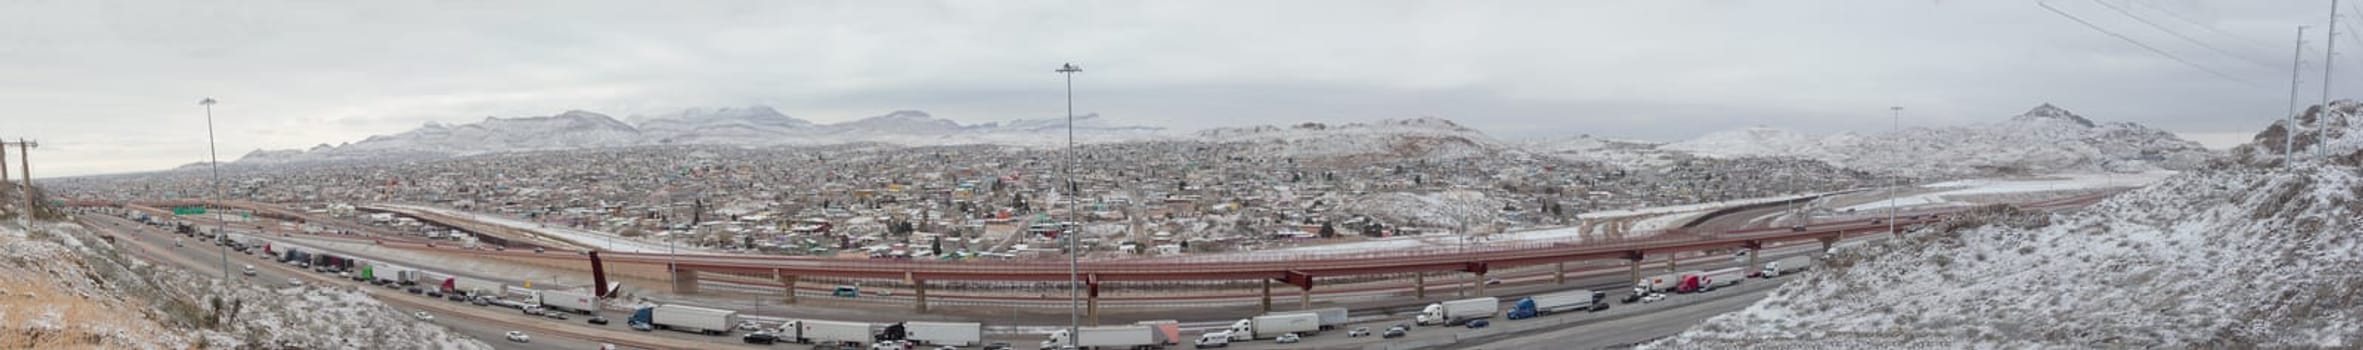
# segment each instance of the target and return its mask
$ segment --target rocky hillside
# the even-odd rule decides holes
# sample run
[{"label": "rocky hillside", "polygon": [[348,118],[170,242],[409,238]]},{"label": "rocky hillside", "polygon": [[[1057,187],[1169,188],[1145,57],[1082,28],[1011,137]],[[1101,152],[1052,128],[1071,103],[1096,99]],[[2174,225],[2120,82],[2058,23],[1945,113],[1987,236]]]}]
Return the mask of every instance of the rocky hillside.
[{"label": "rocky hillside", "polygon": [[[79,225],[62,221],[65,214],[39,207],[29,228],[12,219],[0,221],[0,286],[0,347],[32,349],[365,349],[491,349],[487,344],[453,334],[440,326],[416,322],[358,291],[338,288],[270,288],[246,284],[228,285],[128,256],[107,239]],[[0,185],[0,217],[12,218],[23,211],[15,186]]]},{"label": "rocky hillside", "polygon": [[2214,155],[2196,142],[2181,139],[2174,134],[2133,123],[2097,123],[2064,109],[2046,103],[2003,122],[1959,126],[1906,128],[1900,132],[1863,135],[1844,133],[1822,137],[1777,128],[1755,127],[1714,133],[1666,145],[1662,149],[1712,157],[1798,157],[1819,160],[1844,167],[1887,175],[1923,178],[1947,178],[2075,172],[2136,172],[2161,169],[2180,170],[2195,168]]},{"label": "rocky hillside", "polygon": [[[2356,102],[2340,101],[2330,108],[2312,107],[2293,128],[2275,124],[2225,159],[2073,213],[2030,214],[1999,208],[1831,259],[1825,269],[1802,275],[1747,310],[1717,317],[1678,336],[1653,344],[1660,348],[1760,347],[1838,349],[1949,348],[2350,348],[2363,345],[2363,292],[2363,223],[2363,129]],[[2284,139],[2293,135],[2300,161],[2287,169],[2281,156]]]}]

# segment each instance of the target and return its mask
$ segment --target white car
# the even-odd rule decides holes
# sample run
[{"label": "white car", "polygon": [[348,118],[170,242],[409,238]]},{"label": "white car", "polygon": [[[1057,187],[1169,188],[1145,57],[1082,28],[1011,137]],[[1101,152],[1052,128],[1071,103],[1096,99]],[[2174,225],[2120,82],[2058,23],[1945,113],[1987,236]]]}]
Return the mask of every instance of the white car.
[{"label": "white car", "polygon": [[1366,327],[1357,327],[1348,332],[1348,337],[1356,337],[1367,336],[1371,334],[1371,331]]},{"label": "white car", "polygon": [[1274,340],[1278,343],[1285,344],[1297,343],[1302,338],[1297,334],[1292,332],[1290,333],[1285,333]]},{"label": "white car", "polygon": [[299,287],[305,285],[300,279],[294,278],[290,278],[286,281],[292,286],[297,286]]},{"label": "white car", "polygon": [[255,276],[257,272],[256,271],[254,265],[244,265],[243,270],[243,274],[247,276]]},{"label": "white car", "polygon": [[1651,303],[1662,300],[1666,298],[1666,294],[1651,294],[1644,297],[1640,300],[1645,303]]},{"label": "white car", "polygon": [[413,314],[414,317],[420,320],[425,320],[430,321],[434,319],[432,315],[427,313],[423,311],[420,311]]},{"label": "white car", "polygon": [[516,342],[525,343],[530,342],[530,338],[526,333],[519,331],[508,331],[505,336],[507,340]]},{"label": "white car", "polygon": [[740,330],[746,330],[750,331],[762,329],[762,325],[754,321],[742,321],[736,326]]}]

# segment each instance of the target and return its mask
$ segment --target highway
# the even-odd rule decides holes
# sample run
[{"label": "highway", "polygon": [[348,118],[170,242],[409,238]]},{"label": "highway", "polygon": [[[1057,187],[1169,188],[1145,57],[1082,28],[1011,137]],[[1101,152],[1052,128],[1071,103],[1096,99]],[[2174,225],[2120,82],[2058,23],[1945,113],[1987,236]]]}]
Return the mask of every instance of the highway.
[{"label": "highway", "polygon": [[[340,285],[355,288],[405,313],[425,311],[437,318],[431,322],[443,325],[459,334],[476,338],[499,349],[596,349],[602,342],[644,348],[755,348],[737,343],[736,337],[712,337],[670,332],[635,332],[625,329],[619,316],[608,326],[588,325],[581,316],[561,321],[523,315],[519,313],[426,297],[298,269],[231,250],[230,264],[234,271],[250,264],[257,268],[257,277],[246,277],[233,272],[232,277],[270,287],[285,287],[289,277],[302,279],[309,285]],[[126,251],[145,257],[152,261],[211,276],[220,276],[220,248],[201,239],[189,238],[116,217],[95,213],[78,216],[87,227],[114,235],[127,246]],[[529,344],[505,341],[503,334],[511,330],[524,330],[533,338]],[[174,238],[182,239],[183,247],[172,247]]]}]

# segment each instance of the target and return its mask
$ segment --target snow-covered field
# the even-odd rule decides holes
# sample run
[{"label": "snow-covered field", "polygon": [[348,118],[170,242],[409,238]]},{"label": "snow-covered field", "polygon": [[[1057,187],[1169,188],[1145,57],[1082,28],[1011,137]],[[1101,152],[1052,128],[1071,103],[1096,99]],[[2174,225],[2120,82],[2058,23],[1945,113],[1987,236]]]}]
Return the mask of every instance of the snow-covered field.
[{"label": "snow-covered field", "polygon": [[1964,200],[1970,197],[1985,195],[2035,193],[2137,187],[2150,185],[2177,173],[2173,171],[2149,171],[2140,173],[2118,174],[2078,173],[2049,175],[2030,178],[1994,178],[1950,181],[1917,186],[1924,190],[1932,190],[1936,192],[1898,197],[1892,204],[1885,200],[1838,208],[1839,211],[1869,211],[1894,207],[1909,208],[1939,206],[1954,206],[1965,207],[1983,204]]}]

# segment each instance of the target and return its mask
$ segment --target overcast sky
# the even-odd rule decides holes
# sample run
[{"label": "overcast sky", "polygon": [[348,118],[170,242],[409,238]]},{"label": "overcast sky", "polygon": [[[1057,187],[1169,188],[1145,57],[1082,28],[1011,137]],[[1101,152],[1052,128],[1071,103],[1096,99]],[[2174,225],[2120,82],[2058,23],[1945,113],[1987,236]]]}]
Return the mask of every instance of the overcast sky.
[{"label": "overcast sky", "polygon": [[[1128,2],[510,1],[11,1],[0,6],[0,135],[38,139],[37,176],[158,170],[206,159],[202,98],[213,97],[221,160],[230,161],[254,149],[298,148],[405,131],[428,122],[465,123],[491,116],[539,116],[577,108],[622,117],[699,107],[767,105],[804,120],[834,123],[909,108],[968,123],[1063,114],[1058,63],[1074,62],[1085,68],[1075,82],[1078,113],[1100,113],[1115,122],[1192,130],[1215,126],[1433,116],[1448,118],[1508,140],[1582,135],[1674,141],[1722,129],[1763,125],[1820,133],[1887,129],[1887,106],[1904,105],[1906,127],[1999,121],[2047,101],[2096,120],[2141,122],[2219,147],[2236,144],[2286,111],[2294,26],[2314,25],[2302,101],[2318,101],[2326,1],[2105,0],[2132,17],[2090,0],[2052,0],[2050,6],[2173,55],[2161,55],[2076,23],[2031,1],[1185,1]],[[2349,96],[2363,80],[2363,55],[2343,55],[2336,96]],[[2337,43],[2363,49],[2363,40],[2340,38]]]}]

